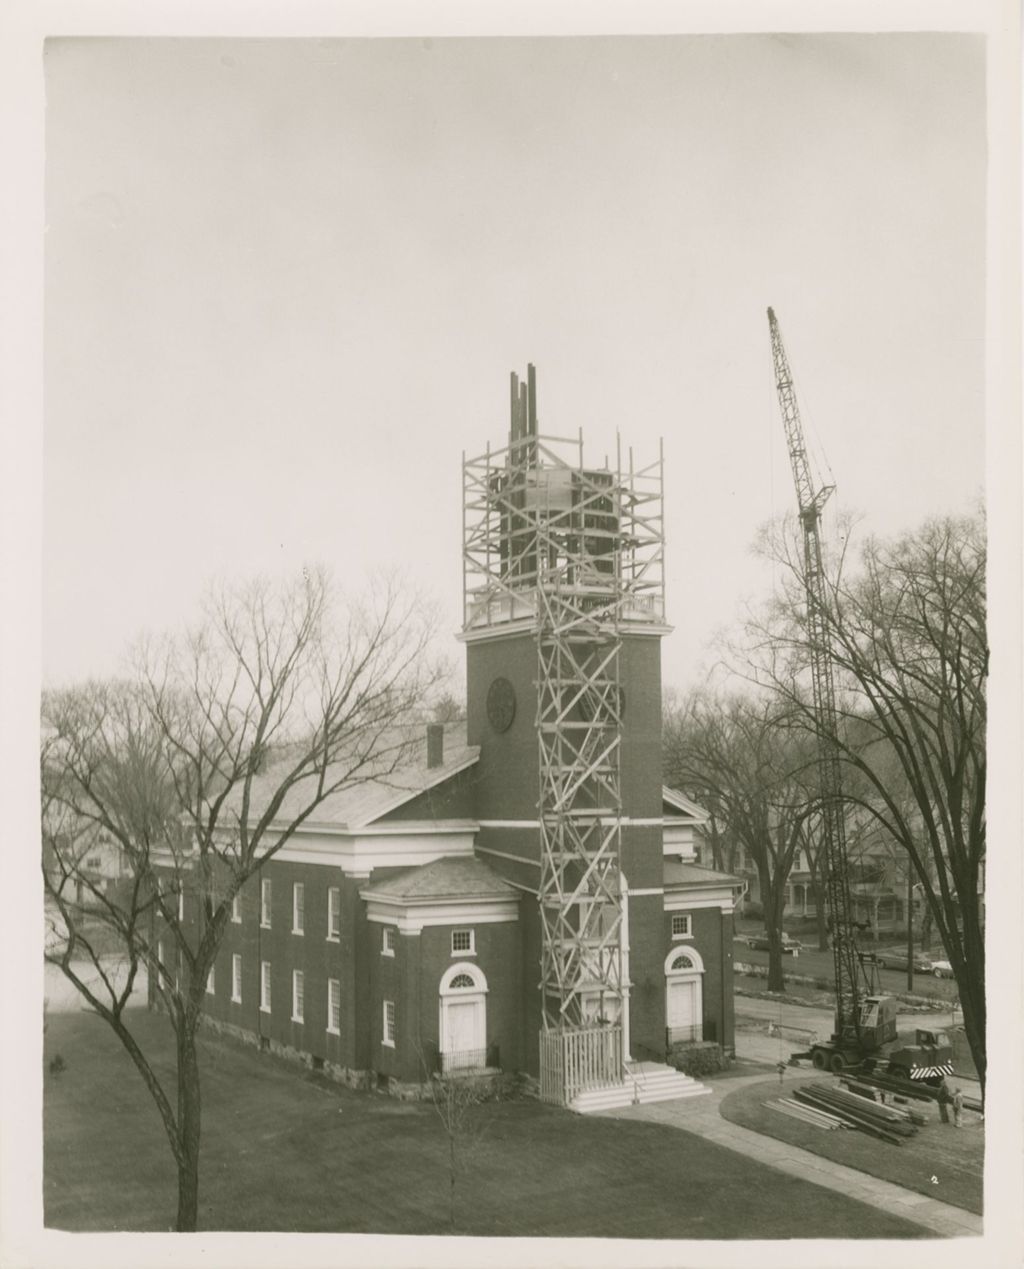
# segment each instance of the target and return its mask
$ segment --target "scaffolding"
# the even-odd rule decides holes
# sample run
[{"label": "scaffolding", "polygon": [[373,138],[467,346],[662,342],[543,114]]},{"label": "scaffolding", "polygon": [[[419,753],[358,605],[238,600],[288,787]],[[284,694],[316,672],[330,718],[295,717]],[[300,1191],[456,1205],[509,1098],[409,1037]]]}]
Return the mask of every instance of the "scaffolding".
[{"label": "scaffolding", "polygon": [[[548,1079],[552,1100],[566,1100],[574,1034],[586,1049],[591,1082],[614,1082],[621,1077],[625,982],[622,931],[620,745],[625,700],[620,681],[622,634],[632,625],[664,622],[663,458],[637,469],[630,450],[625,470],[618,442],[615,466],[585,467],[582,441],[538,433],[535,372],[530,365],[526,383],[511,375],[511,428],[507,446],[463,462],[465,633],[501,626],[532,632],[537,646],[537,728],[539,767],[541,982],[543,1013],[542,1054],[559,1052],[559,1073]],[[620,1036],[615,1044],[592,1042],[595,1028]]]}]

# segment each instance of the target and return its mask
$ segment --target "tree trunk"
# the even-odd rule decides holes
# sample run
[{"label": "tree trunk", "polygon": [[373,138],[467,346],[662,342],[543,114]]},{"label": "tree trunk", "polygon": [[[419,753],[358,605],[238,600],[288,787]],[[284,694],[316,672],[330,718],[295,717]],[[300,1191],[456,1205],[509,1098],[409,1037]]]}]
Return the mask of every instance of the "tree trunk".
[{"label": "tree trunk", "polygon": [[176,1227],[177,1232],[196,1232],[198,1216],[199,1160],[201,1117],[201,1102],[195,1028],[184,1022],[179,1027],[177,1036],[178,1080],[178,1123],[181,1152],[178,1158],[178,1205]]},{"label": "tree trunk", "polygon": [[449,1203],[449,1221],[451,1233],[455,1232],[456,1225],[455,1206],[456,1184],[456,1152],[454,1131],[449,1130],[449,1160],[450,1180]]},{"label": "tree trunk", "polygon": [[932,915],[930,907],[926,901],[923,906],[924,910],[922,915],[919,940],[922,950],[926,951],[930,951],[931,945],[931,938],[933,926]]},{"label": "tree trunk", "polygon": [[[766,894],[770,902],[765,905],[766,928],[769,944],[768,952],[769,958],[767,984],[767,991],[783,992],[785,988],[785,980],[782,965],[782,920],[784,889],[774,877],[767,889]],[[766,887],[762,886],[763,893]]]}]

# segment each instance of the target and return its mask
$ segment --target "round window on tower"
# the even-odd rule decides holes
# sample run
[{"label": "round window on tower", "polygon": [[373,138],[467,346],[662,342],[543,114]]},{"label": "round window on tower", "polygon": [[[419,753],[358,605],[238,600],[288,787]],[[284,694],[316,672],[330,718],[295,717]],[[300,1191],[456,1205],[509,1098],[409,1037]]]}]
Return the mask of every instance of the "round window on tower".
[{"label": "round window on tower", "polygon": [[501,733],[507,731],[514,719],[516,708],[516,699],[513,686],[507,678],[498,677],[492,683],[489,689],[486,703],[488,720],[495,731]]}]

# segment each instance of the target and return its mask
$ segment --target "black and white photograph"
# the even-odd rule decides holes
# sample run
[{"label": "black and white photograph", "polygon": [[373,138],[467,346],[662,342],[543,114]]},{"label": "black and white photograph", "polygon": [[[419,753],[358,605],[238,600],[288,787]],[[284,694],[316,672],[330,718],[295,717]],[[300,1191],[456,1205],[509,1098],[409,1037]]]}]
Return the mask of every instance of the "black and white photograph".
[{"label": "black and white photograph", "polygon": [[1020,1263],[1021,541],[1018,9],[996,3],[907,8],[907,21],[871,22],[878,6],[849,4],[816,23],[798,5],[650,7],[651,21],[563,6],[491,22],[445,8],[229,13],[220,25],[185,6],[164,25],[122,10],[11,24],[38,137],[17,175],[28,307],[4,306],[12,376],[27,394],[5,421],[4,747],[16,827],[4,959],[10,1011],[4,1193],[4,1265],[268,1264],[993,1265]]}]

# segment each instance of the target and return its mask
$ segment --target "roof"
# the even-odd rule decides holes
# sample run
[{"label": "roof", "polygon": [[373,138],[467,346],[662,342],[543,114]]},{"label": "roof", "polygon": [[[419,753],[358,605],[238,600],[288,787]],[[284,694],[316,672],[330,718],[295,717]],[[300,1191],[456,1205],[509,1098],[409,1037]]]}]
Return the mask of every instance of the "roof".
[{"label": "roof", "polygon": [[[337,831],[353,831],[362,828],[430,789],[436,787],[474,764],[479,756],[479,747],[466,744],[464,722],[445,726],[443,762],[433,769],[427,766],[426,727],[422,724],[392,731],[376,747],[377,757],[371,759],[341,787],[326,797],[303,823],[304,828],[327,828]],[[288,766],[288,758],[281,758],[253,781],[250,815],[258,815],[276,790]],[[302,811],[311,797],[316,777],[311,775],[297,782],[286,795],[275,817],[275,824],[286,824]],[[342,761],[329,768],[325,783],[344,779],[350,763]],[[234,791],[233,802],[240,800],[240,789]]]},{"label": "roof", "polygon": [[664,868],[664,882],[666,886],[707,887],[719,887],[726,885],[739,887],[746,884],[742,878],[699,866],[694,864],[666,861]]},{"label": "roof", "polygon": [[448,899],[500,899],[519,898],[518,891],[476,856],[448,856],[411,868],[372,884],[361,892],[364,897],[405,901],[414,901]]},{"label": "roof", "polygon": [[681,792],[664,785],[662,791],[662,800],[686,816],[694,819],[700,823],[706,823],[710,817],[709,813],[701,806]]}]

